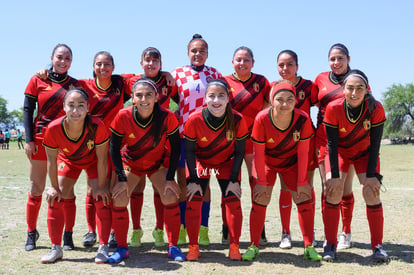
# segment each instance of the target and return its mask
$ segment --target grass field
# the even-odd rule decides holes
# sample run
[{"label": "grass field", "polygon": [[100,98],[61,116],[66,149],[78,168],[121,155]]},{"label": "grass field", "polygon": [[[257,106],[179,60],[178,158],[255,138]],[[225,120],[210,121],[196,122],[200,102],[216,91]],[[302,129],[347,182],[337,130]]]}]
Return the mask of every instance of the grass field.
[{"label": "grass field", "polygon": [[[303,259],[303,245],[297,219],[297,209],[293,206],[291,228],[294,247],[290,250],[282,250],[278,248],[281,233],[278,206],[278,193],[276,188],[267,212],[266,223],[267,234],[270,244],[260,250],[260,256],[255,262],[239,262],[231,261],[227,258],[228,248],[220,243],[221,220],[219,188],[216,181],[212,180],[212,203],[210,221],[210,239],[212,243],[209,247],[201,250],[202,255],[198,262],[189,262],[179,263],[167,260],[165,249],[154,249],[151,233],[155,222],[155,218],[152,201],[152,188],[147,186],[144,199],[144,208],[141,222],[144,232],[142,248],[130,248],[130,258],[118,265],[98,265],[94,263],[97,246],[92,249],[86,249],[81,246],[82,235],[87,232],[84,207],[85,191],[85,174],[81,176],[75,187],[77,196],[77,218],[74,230],[74,240],[77,250],[65,252],[63,260],[53,264],[45,265],[40,263],[40,258],[49,251],[50,243],[47,232],[46,219],[47,206],[44,199],[39,217],[38,228],[40,235],[37,249],[30,252],[23,251],[27,230],[25,218],[27,195],[29,189],[28,176],[28,162],[22,150],[17,150],[17,143],[11,143],[11,151],[0,151],[0,208],[2,212],[0,220],[0,274],[100,274],[109,272],[115,274],[254,274],[397,274],[414,274],[414,171],[414,146],[406,145],[384,145],[381,150],[381,171],[384,176],[385,191],[381,193],[384,209],[385,222],[384,233],[384,244],[392,260],[389,264],[377,265],[371,261],[369,230],[359,184],[354,180],[355,207],[352,225],[353,248],[338,252],[338,258],[334,263],[318,262],[311,262]],[[240,247],[243,253],[249,244],[249,228],[250,194],[245,169],[243,169],[243,193],[242,204],[244,217]],[[322,239],[323,227],[320,211],[320,201],[317,199],[315,223],[317,241]],[[317,197],[320,193],[319,173],[315,173],[315,185]],[[317,247],[318,252],[322,252],[323,248]],[[185,246],[182,251],[188,252]]]}]

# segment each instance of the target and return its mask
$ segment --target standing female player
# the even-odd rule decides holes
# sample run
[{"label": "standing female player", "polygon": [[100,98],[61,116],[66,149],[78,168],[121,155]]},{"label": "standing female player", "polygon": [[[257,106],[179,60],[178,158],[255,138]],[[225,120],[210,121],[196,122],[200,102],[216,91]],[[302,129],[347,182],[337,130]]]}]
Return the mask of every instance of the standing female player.
[{"label": "standing female player", "polygon": [[[207,84],[214,79],[222,78],[222,75],[214,68],[205,65],[208,55],[208,43],[198,34],[194,34],[187,47],[189,59],[192,65],[176,68],[172,73],[173,77],[175,78],[179,96],[180,128],[179,126],[181,141],[181,156],[177,170],[177,179],[181,189],[180,205],[181,221],[179,244],[186,244],[185,220],[186,202],[186,196],[185,156],[183,135],[184,126],[190,114],[205,107],[204,97]],[[209,245],[208,228],[208,222],[210,210],[210,189],[208,187],[204,195],[204,199],[202,209],[202,217],[201,221],[199,245]]]},{"label": "standing female player", "polygon": [[[234,70],[233,74],[223,77],[229,86],[229,99],[232,108],[242,114],[246,122],[249,131],[249,135],[251,134],[254,120],[258,112],[268,105],[269,92],[271,87],[267,79],[262,75],[256,74],[251,72],[255,62],[252,50],[244,45],[235,50],[232,62]],[[252,169],[253,161],[253,145],[250,138],[246,138],[245,154],[244,159],[246,164],[249,177],[249,183],[252,191],[253,183]],[[222,201],[223,233],[223,237],[222,239],[224,243],[228,242],[228,228],[225,222],[225,209]],[[265,228],[263,228],[260,241],[260,245],[266,245],[267,241],[265,232]]]},{"label": "standing female player", "polygon": [[56,119],[49,124],[42,144],[46,147],[48,173],[52,185],[47,192],[48,210],[48,229],[52,247],[48,254],[42,257],[42,263],[52,263],[62,258],[63,254],[61,244],[64,225],[64,205],[66,201],[74,199],[74,186],[81,172],[85,170],[93,190],[97,210],[98,228],[100,239],[100,246],[94,262],[101,263],[108,260],[108,241],[111,225],[111,215],[109,186],[107,180],[107,161],[109,132],[101,120],[88,115],[88,96],[82,88],[75,88],[68,91],[64,98],[63,106],[66,116]]},{"label": "standing female player", "polygon": [[[279,74],[282,78],[291,82],[295,86],[296,92],[296,101],[295,108],[301,109],[310,116],[311,98],[312,81],[303,78],[297,75],[299,65],[298,64],[298,56],[293,50],[282,50],[277,57],[277,66]],[[292,205],[292,196],[282,178],[280,178],[281,188],[279,198],[279,206],[282,229],[282,235],[279,247],[283,249],[291,249],[290,221]],[[317,167],[317,162],[314,141],[314,137],[313,135],[309,142],[308,171],[308,177],[309,183],[313,188],[313,181],[314,171]]]},{"label": "standing female player", "polygon": [[257,181],[253,189],[252,206],[250,217],[250,227],[251,245],[243,255],[242,260],[251,261],[259,255],[258,245],[264,222],[267,206],[270,202],[272,190],[278,173],[290,191],[298,209],[299,223],[304,241],[304,258],[319,262],[322,258],[315,250],[313,246],[314,214],[314,208],[315,198],[313,188],[309,183],[307,176],[309,141],[313,134],[312,124],[308,115],[301,110],[295,108],[295,88],[290,82],[283,80],[273,85],[270,96],[271,108],[261,111],[256,117],[253,128],[252,137],[254,144],[254,176]]},{"label": "standing female player", "polygon": [[358,70],[350,70],[343,82],[345,98],[339,99],[329,104],[326,110],[323,122],[326,126],[329,153],[326,162],[327,181],[326,186],[326,195],[324,215],[325,232],[327,243],[324,249],[323,259],[329,261],[334,261],[336,252],[336,242],[340,211],[339,205],[342,197],[346,175],[351,164],[353,164],[362,189],[363,196],[366,204],[366,211],[371,237],[371,245],[374,260],[381,262],[388,262],[388,255],[382,246],[383,230],[383,210],[380,198],[381,175],[379,173],[379,153],[385,119],[384,110],[380,102],[376,101],[368,90],[368,80],[365,74]]},{"label": "standing female player", "polygon": [[[145,73],[133,77],[128,80],[131,87],[139,79],[143,77],[149,78],[155,82],[157,86],[158,104],[164,108],[169,109],[170,101],[172,97],[174,101],[178,101],[177,96],[177,88],[174,80],[173,85],[168,85],[167,77],[161,70],[162,65],[161,58],[161,54],[157,48],[149,47],[142,52],[140,64]],[[137,185],[131,195],[130,202],[131,216],[133,227],[133,233],[131,237],[130,244],[132,246],[141,246],[141,240],[143,233],[140,223],[143,201],[143,193],[145,186],[145,176],[142,179],[143,182]],[[161,200],[161,196],[153,185],[154,193],[154,204],[156,216],[156,226],[152,233],[154,239],[154,243],[156,247],[164,246],[164,207]]]},{"label": "standing female player", "polygon": [[24,149],[24,146],[22,141],[23,139],[23,134],[20,129],[17,129],[17,134],[16,132],[17,136],[18,148],[20,149]]},{"label": "standing female player", "polygon": [[[129,224],[129,217],[127,207],[131,194],[137,184],[141,184],[141,178],[147,176],[159,193],[164,207],[164,220],[169,242],[168,256],[177,261],[184,261],[185,258],[177,244],[180,227],[180,218],[178,200],[181,190],[174,180],[174,176],[179,156],[180,146],[178,128],[178,121],[172,112],[159,106],[157,102],[158,98],[156,85],[151,79],[140,79],[134,85],[132,91],[133,106],[125,108],[118,113],[111,125],[112,130],[110,152],[118,179],[113,189],[113,208],[112,212],[113,226],[118,243],[118,248],[109,259],[108,263],[118,263],[129,256],[127,241],[127,236]],[[165,146],[168,139],[171,145],[171,153],[168,159],[165,155]],[[123,161],[121,155],[121,146],[122,142],[127,146],[123,156]]]},{"label": "standing female player", "polygon": [[229,101],[229,91],[228,86],[224,80],[217,79],[209,82],[206,88],[205,99],[207,107],[200,110],[190,115],[184,129],[186,158],[188,171],[187,186],[187,197],[186,222],[190,245],[186,260],[197,260],[200,255],[197,239],[200,228],[201,211],[203,198],[211,175],[216,175],[222,194],[222,200],[225,206],[227,222],[229,229],[230,245],[229,256],[230,260],[241,260],[239,249],[239,239],[241,234],[242,218],[240,199],[241,195],[240,178],[240,168],[243,161],[245,145],[245,140],[249,134],[244,120],[241,114],[232,110]]},{"label": "standing female player", "polygon": [[[51,58],[52,64],[49,70],[49,75],[44,81],[34,75],[25,89],[24,109],[24,120],[26,140],[25,148],[25,152],[30,162],[29,174],[31,187],[28,197],[26,212],[26,216],[28,228],[28,233],[25,250],[29,251],[36,248],[36,242],[40,235],[36,229],[37,221],[42,199],[42,194],[45,188],[47,169],[47,159],[44,146],[42,145],[43,139],[43,130],[50,122],[56,118],[64,115],[63,107],[63,100],[67,90],[77,85],[77,80],[70,77],[67,73],[70,67],[72,60],[72,51],[66,44],[57,44],[53,50]],[[76,208],[74,200],[66,200],[64,204],[65,217],[70,215]],[[72,231],[64,233],[64,243],[66,248],[73,249]],[[37,106],[37,115],[34,120],[34,112]]]},{"label": "standing female player", "polygon": [[[322,73],[317,76],[314,82],[311,93],[311,101],[317,105],[319,109],[317,120],[317,124],[315,142],[315,146],[317,153],[318,163],[322,184],[322,192],[321,196],[322,214],[323,215],[326,196],[325,189],[326,178],[325,163],[326,148],[327,142],[325,127],[322,123],[324,118],[325,111],[328,104],[338,98],[343,98],[343,89],[342,85],[344,77],[350,69],[349,64],[350,60],[349,51],[343,44],[338,43],[331,46],[328,55],[331,71]],[[337,249],[346,249],[351,247],[351,228],[352,216],[354,205],[354,198],[352,190],[352,182],[355,171],[352,165],[346,177],[344,192],[340,204],[342,219],[342,232],[340,236]]]}]

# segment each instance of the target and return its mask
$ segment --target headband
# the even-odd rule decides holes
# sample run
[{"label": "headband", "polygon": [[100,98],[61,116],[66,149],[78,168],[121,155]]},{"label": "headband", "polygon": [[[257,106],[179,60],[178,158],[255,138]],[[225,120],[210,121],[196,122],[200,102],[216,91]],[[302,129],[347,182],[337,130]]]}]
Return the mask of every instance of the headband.
[{"label": "headband", "polygon": [[272,88],[270,92],[270,100],[273,100],[277,93],[282,92],[291,92],[296,98],[296,89],[290,81],[285,80],[281,80],[281,81],[275,83]]}]

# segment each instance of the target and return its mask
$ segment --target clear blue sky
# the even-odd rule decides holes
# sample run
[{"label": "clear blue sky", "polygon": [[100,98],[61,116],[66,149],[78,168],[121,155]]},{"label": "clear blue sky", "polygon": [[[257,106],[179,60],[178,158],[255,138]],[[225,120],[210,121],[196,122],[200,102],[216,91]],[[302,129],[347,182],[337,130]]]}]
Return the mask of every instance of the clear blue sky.
[{"label": "clear blue sky", "polygon": [[162,52],[163,70],[170,71],[176,67],[189,64],[186,50],[187,44],[194,33],[201,33],[209,44],[209,57],[206,64],[217,68],[224,76],[233,72],[231,62],[234,49],[242,45],[248,46],[253,50],[256,62],[253,71],[264,75],[271,81],[279,78],[276,68],[276,55],[283,49],[293,49],[299,56],[299,74],[308,79],[314,80],[318,73],[329,70],[327,55],[330,46],[337,42],[344,43],[349,49],[351,57],[351,67],[362,69],[368,76],[374,95],[380,100],[384,91],[394,83],[404,84],[414,82],[414,1],[333,1],[295,1],[282,1],[178,1],[159,0],[155,1],[24,1],[3,1],[0,12],[0,84],[0,95],[7,100],[9,111],[22,107],[24,90],[30,78],[37,70],[49,66],[52,48],[58,43],[67,43],[73,49],[73,61],[69,74],[76,78],[92,78],[92,64],[94,54],[102,49],[112,53],[115,59],[115,73],[141,73],[139,62],[141,51],[148,46],[156,46]]}]

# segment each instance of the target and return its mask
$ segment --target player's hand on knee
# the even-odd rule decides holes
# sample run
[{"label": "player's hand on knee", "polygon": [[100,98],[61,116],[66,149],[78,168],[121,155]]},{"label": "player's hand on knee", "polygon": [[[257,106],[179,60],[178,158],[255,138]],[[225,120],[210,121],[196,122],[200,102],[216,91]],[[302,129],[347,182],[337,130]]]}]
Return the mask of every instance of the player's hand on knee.
[{"label": "player's hand on knee", "polygon": [[201,186],[202,185],[197,184],[194,182],[190,182],[187,186],[187,191],[186,193],[189,201],[191,201],[194,195],[198,192],[199,192],[201,196],[203,196],[203,192]]},{"label": "player's hand on knee", "polygon": [[229,192],[232,192],[240,201],[242,193],[240,183],[238,182],[234,182],[230,181],[225,192],[225,196],[228,196]]},{"label": "player's hand on knee", "polygon": [[181,192],[181,190],[178,184],[174,181],[168,181],[167,179],[164,190],[164,195],[166,196],[168,191],[170,190],[175,196],[178,200],[179,199]]},{"label": "player's hand on knee", "polygon": [[61,193],[59,189],[56,189],[52,186],[51,186],[46,193],[46,200],[51,207],[53,207],[54,202],[56,199],[59,203],[61,199]]}]

